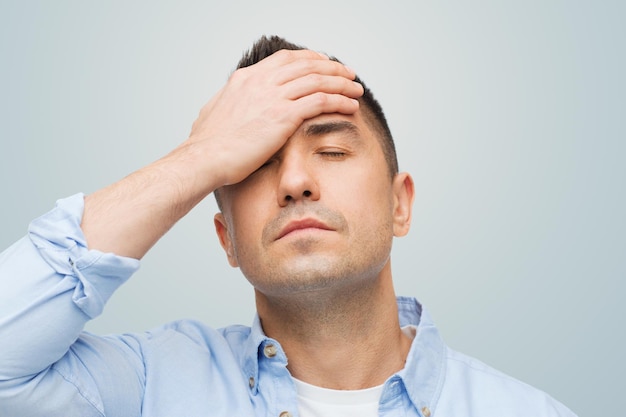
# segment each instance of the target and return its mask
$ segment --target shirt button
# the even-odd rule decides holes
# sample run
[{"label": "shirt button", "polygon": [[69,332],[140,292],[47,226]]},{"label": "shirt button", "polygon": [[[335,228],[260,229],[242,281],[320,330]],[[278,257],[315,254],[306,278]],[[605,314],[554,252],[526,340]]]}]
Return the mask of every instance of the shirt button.
[{"label": "shirt button", "polygon": [[431,416],[431,412],[428,407],[424,406],[421,410],[424,417],[429,417]]},{"label": "shirt button", "polygon": [[249,387],[252,388],[253,388],[255,384],[255,380],[254,377],[250,377],[249,380]]},{"label": "shirt button", "polygon": [[291,413],[287,411],[284,411],[280,413],[279,417],[292,417],[292,414]]},{"label": "shirt button", "polygon": [[[277,352],[277,351],[276,347],[272,344],[269,344],[264,347],[264,355],[268,358],[272,358],[276,356]],[[287,416],[282,416],[282,414],[281,413],[281,417],[289,417]]]}]

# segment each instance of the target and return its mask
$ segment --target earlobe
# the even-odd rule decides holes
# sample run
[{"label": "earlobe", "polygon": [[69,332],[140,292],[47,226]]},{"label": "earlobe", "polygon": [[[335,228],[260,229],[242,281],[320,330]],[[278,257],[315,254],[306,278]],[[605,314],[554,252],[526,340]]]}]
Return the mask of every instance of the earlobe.
[{"label": "earlobe", "polygon": [[393,217],[393,226],[394,236],[399,237],[405,236],[409,231],[412,218],[412,209],[414,198],[414,184],[411,176],[407,173],[398,173],[393,180],[394,206]]},{"label": "earlobe", "polygon": [[228,226],[225,218],[222,213],[217,213],[214,217],[214,223],[217,235],[218,235],[219,241],[226,254],[229,264],[233,267],[237,267],[239,266],[234,253],[233,244],[228,231]]}]

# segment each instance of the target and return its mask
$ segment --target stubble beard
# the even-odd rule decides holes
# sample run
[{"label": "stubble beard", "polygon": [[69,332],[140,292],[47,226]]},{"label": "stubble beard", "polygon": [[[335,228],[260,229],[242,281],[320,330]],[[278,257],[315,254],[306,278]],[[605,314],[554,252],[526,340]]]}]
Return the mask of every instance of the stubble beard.
[{"label": "stubble beard", "polygon": [[[373,229],[352,229],[343,215],[318,204],[311,204],[285,209],[264,228],[260,248],[240,247],[238,253],[239,265],[244,275],[257,291],[262,293],[267,297],[310,300],[332,299],[339,295],[357,292],[375,282],[389,258],[393,236],[391,223],[376,225]],[[290,242],[285,246],[275,246],[273,238],[289,218],[303,217],[307,215],[312,215],[328,224],[341,237],[339,247],[330,247],[326,237],[318,236],[301,237]]]},{"label": "stubble beard", "polygon": [[388,260],[392,242],[382,242],[382,236],[378,236],[378,243],[373,238],[366,248],[354,242],[353,247],[363,249],[359,251],[353,249],[343,253],[316,252],[316,245],[320,242],[315,238],[300,239],[292,244],[291,249],[295,254],[286,258],[272,259],[267,259],[255,268],[242,268],[243,273],[253,286],[267,297],[274,297],[312,302],[316,301],[320,302],[326,299],[335,299],[337,295],[348,296],[356,291],[374,284]]}]

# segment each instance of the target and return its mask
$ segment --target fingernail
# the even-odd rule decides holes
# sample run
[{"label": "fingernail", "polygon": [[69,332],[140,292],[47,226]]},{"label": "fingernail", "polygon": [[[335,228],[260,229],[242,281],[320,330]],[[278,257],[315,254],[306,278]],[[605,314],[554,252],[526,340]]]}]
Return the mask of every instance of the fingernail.
[{"label": "fingernail", "polygon": [[345,66],[345,67],[349,72],[349,73],[353,75],[353,77],[356,77],[356,71],[350,67],[349,66]]}]

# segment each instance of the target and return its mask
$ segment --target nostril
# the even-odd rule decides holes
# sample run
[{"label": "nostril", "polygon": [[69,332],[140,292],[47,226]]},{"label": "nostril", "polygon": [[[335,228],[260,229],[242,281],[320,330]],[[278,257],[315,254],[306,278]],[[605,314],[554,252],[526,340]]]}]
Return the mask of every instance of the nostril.
[{"label": "nostril", "polygon": [[310,197],[312,193],[310,192],[312,191],[306,190],[303,192],[303,196],[306,197]]}]

